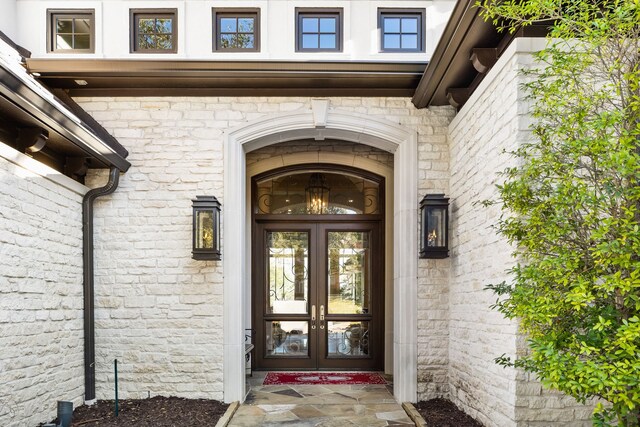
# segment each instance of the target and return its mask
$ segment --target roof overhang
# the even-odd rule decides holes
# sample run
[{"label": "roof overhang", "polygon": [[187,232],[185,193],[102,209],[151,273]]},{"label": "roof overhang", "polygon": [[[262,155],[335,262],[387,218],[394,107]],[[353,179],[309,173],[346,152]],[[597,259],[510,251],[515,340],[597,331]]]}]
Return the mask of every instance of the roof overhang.
[{"label": "roof overhang", "polygon": [[114,166],[124,172],[130,167],[130,163],[121,155],[96,135],[79,119],[51,95],[50,97],[33,89],[17,76],[12,71],[0,66],[0,105],[2,105],[2,114],[5,121],[10,120],[16,123],[21,127],[36,127],[45,130],[49,133],[49,139],[57,151],[69,156],[77,157],[84,156],[92,158],[107,166]]},{"label": "roof overhang", "polygon": [[131,165],[126,159],[128,152],[101,126],[75,103],[65,92],[59,91],[55,93],[45,87],[26,71],[24,64],[31,53],[17,45],[0,31],[0,141],[5,143],[77,179],[81,180],[87,167],[115,167],[124,173]]},{"label": "roof overhang", "polygon": [[355,62],[350,61],[332,62],[327,61],[301,62],[273,61],[262,62],[252,61],[139,60],[67,59],[49,59],[31,58],[26,60],[29,71],[40,75],[40,80],[51,87],[66,89],[71,96],[291,96],[412,96],[427,63]]},{"label": "roof overhang", "polygon": [[549,28],[543,25],[524,27],[512,33],[498,31],[492,24],[485,21],[475,0],[458,0],[432,57],[417,87],[412,100],[416,108],[424,108],[430,105],[452,105],[460,108],[477,87],[488,71],[516,37],[545,37]]}]

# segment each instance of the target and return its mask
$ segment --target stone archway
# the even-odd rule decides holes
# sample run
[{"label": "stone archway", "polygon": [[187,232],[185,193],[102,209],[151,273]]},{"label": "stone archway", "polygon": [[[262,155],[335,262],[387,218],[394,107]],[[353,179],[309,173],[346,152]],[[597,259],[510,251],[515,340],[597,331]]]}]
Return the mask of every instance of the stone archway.
[{"label": "stone archway", "polygon": [[311,108],[268,116],[244,124],[225,133],[224,152],[223,251],[224,285],[224,360],[224,402],[243,401],[245,397],[244,364],[244,339],[246,295],[250,286],[250,232],[247,217],[246,188],[246,163],[245,154],[265,146],[298,139],[324,140],[328,138],[349,141],[372,146],[394,154],[393,236],[394,276],[394,336],[393,353],[394,395],[398,401],[416,401],[417,395],[417,262],[418,258],[417,237],[417,132],[387,120],[331,108],[328,100],[311,100]]}]

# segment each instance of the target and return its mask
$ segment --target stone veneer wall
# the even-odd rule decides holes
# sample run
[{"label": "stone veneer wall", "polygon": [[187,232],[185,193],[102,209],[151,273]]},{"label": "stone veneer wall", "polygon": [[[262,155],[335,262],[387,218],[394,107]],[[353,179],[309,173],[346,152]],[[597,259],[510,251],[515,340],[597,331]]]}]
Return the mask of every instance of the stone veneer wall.
[{"label": "stone veneer wall", "polygon": [[[445,259],[418,259],[418,318],[418,400],[427,400],[438,397],[447,397],[449,390],[448,372],[449,358],[448,348],[449,336],[449,292],[450,258]],[[450,194],[449,181],[450,160],[448,133],[448,125],[455,115],[455,109],[446,107],[439,107],[440,114],[421,130],[425,135],[420,138],[418,144],[418,188],[420,201],[425,194]],[[417,224],[416,233],[421,229]]]},{"label": "stone veneer wall", "polygon": [[493,362],[495,358],[505,353],[511,355],[524,348],[525,341],[517,336],[517,324],[506,320],[497,312],[490,309],[497,297],[484,287],[491,283],[498,283],[507,279],[506,270],[513,262],[509,245],[491,229],[500,214],[500,206],[482,207],[478,202],[496,197],[497,172],[514,163],[514,159],[503,151],[513,149],[518,143],[530,138],[528,109],[521,86],[524,81],[518,70],[533,64],[530,52],[543,47],[544,40],[517,39],[503,55],[450,125],[451,155],[452,238],[451,277],[449,295],[450,322],[449,327],[450,397],[453,402],[487,426],[505,427],[510,426],[590,425],[590,409],[579,405],[571,398],[543,391],[539,383],[529,376],[511,369],[504,369]]},{"label": "stone veneer wall", "polygon": [[[77,98],[77,102],[90,113],[129,150],[132,167],[122,178],[119,189],[112,195],[97,202],[96,243],[96,330],[98,399],[111,396],[112,359],[118,358],[121,371],[121,391],[124,397],[145,397],[148,393],[222,399],[222,263],[191,260],[191,199],[197,194],[217,195],[223,205],[223,131],[268,114],[310,108],[310,98],[272,98],[184,97],[177,98]],[[331,107],[386,118],[418,131],[421,194],[416,195],[416,209],[423,190],[448,192],[447,124],[453,115],[451,107],[416,110],[408,98],[331,98]],[[447,389],[447,325],[441,295],[447,275],[448,261],[421,264],[419,316],[422,320],[419,342],[419,389],[442,393]],[[435,319],[429,311],[438,309]]]},{"label": "stone veneer wall", "polygon": [[[83,349],[82,220],[81,201],[86,188],[8,147],[0,142],[0,397],[0,425],[8,427],[32,426],[55,419],[57,400],[73,401],[75,407],[83,402],[84,388]],[[32,171],[39,170],[41,175]]]}]

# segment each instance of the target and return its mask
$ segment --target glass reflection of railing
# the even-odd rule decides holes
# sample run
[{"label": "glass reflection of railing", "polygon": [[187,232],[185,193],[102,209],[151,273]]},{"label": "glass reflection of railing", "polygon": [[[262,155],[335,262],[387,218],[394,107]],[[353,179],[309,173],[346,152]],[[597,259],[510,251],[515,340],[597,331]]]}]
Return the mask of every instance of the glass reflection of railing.
[{"label": "glass reflection of railing", "polygon": [[277,355],[307,355],[308,336],[300,330],[292,330],[288,332],[283,331],[280,333],[274,333],[273,340],[273,348],[270,354]]},{"label": "glass reflection of railing", "polygon": [[331,332],[329,335],[329,353],[350,356],[363,356],[368,355],[369,331],[364,329],[359,326],[352,326],[341,332]]}]

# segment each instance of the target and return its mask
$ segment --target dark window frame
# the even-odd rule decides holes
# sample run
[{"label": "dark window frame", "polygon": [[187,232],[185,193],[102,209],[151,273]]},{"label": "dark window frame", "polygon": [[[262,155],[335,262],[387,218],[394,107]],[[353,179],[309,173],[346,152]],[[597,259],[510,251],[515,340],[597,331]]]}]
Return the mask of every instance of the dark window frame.
[{"label": "dark window frame", "polygon": [[[380,35],[379,38],[379,51],[382,53],[394,52],[392,53],[424,53],[426,45],[426,23],[425,21],[426,9],[422,8],[404,8],[400,9],[394,8],[378,8],[378,31]],[[400,18],[409,17],[418,17],[419,21],[417,31],[418,45],[418,49],[396,48],[384,48],[384,17]],[[402,31],[398,34],[402,35]]]},{"label": "dark window frame", "polygon": [[[260,34],[260,8],[216,8],[212,8],[212,23],[213,27],[212,38],[212,52],[260,52],[260,43],[261,39]],[[225,48],[221,47],[221,36],[219,20],[226,17],[229,18],[244,18],[249,17],[254,18],[254,29],[253,33],[254,37],[254,48]]]},{"label": "dark window frame", "polygon": [[[152,9],[142,8],[136,8],[134,9],[130,9],[130,53],[171,54],[177,53],[178,49],[178,10],[175,8],[156,8]],[[143,49],[139,47],[138,42],[139,29],[138,22],[141,19],[148,19],[151,18],[172,18],[172,30],[171,34],[173,43],[171,49]],[[153,33],[156,35],[159,33]]]},{"label": "dark window frame", "polygon": [[[300,53],[309,52],[343,52],[344,17],[343,8],[295,8],[295,51]],[[323,48],[302,48],[302,19],[306,17],[319,18],[333,17],[336,18],[336,47],[331,49]]]},{"label": "dark window frame", "polygon": [[[47,53],[70,53],[74,54],[95,53],[95,9],[47,9]],[[56,46],[57,26],[55,21],[58,17],[62,17],[74,19],[83,18],[89,18],[90,22],[90,34],[89,32],[90,45],[89,49],[58,49]]]}]

